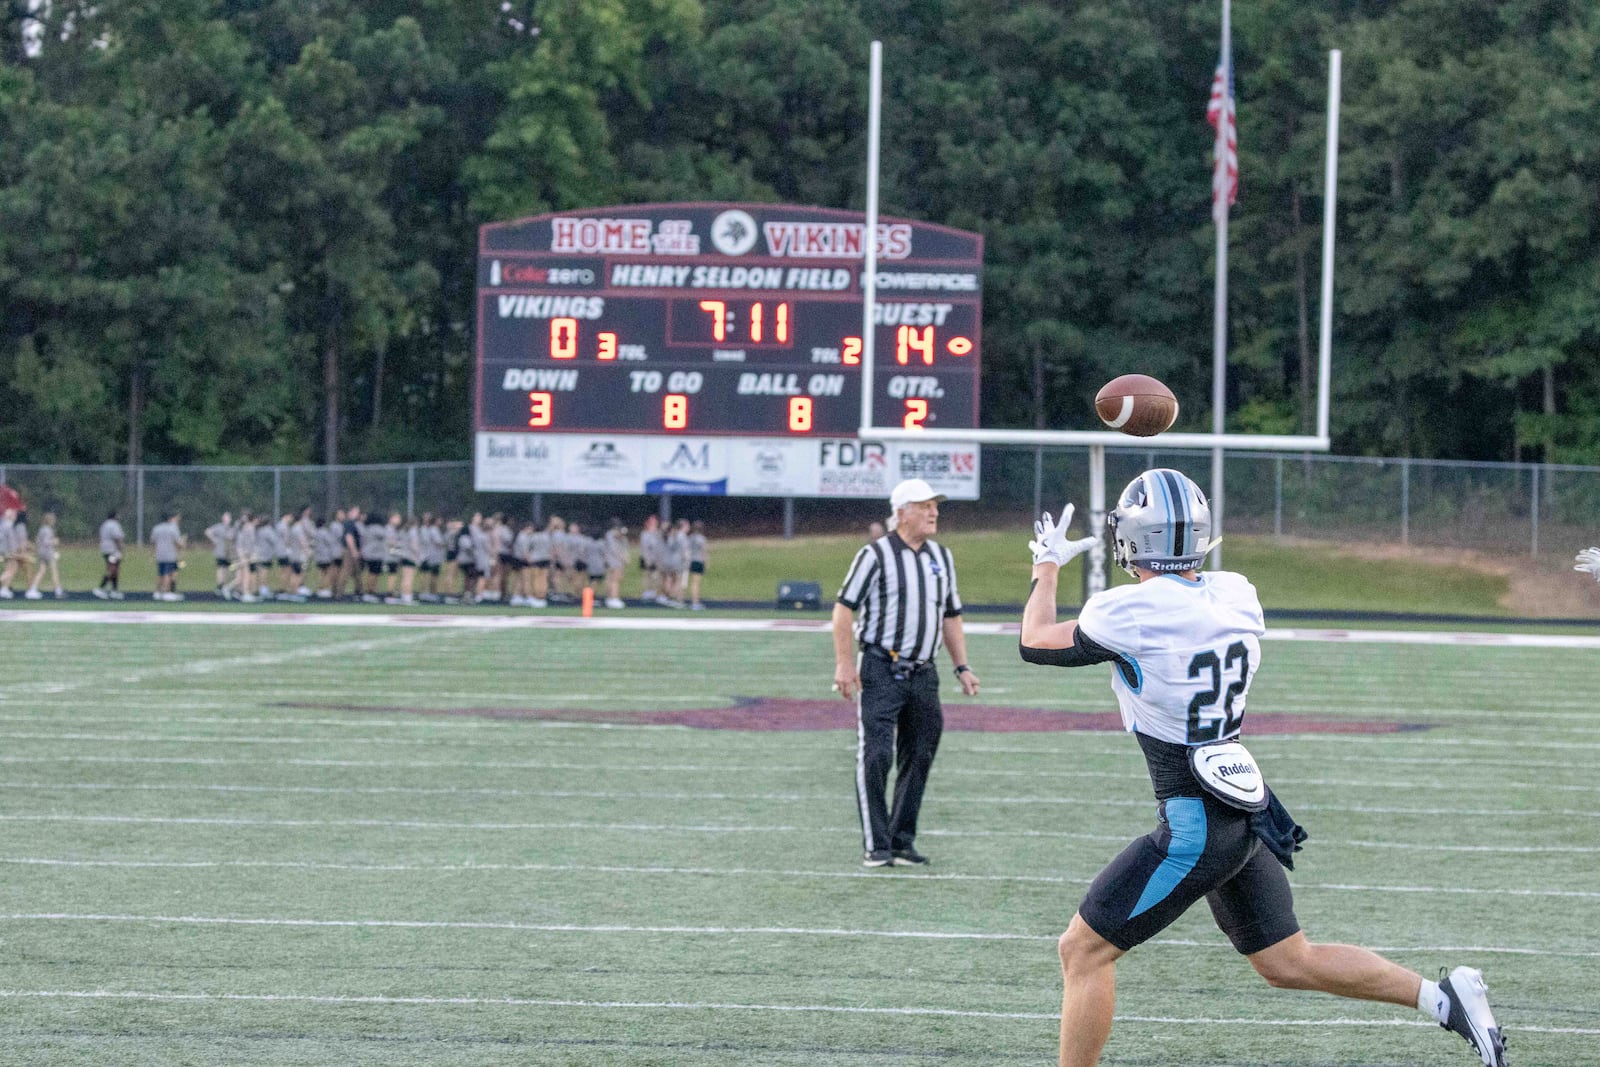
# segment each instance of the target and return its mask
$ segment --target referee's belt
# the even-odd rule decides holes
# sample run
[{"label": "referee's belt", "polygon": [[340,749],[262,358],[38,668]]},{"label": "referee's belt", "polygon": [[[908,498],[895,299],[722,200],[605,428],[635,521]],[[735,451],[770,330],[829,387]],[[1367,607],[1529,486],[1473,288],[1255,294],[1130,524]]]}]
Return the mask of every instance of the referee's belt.
[{"label": "referee's belt", "polygon": [[913,661],[901,656],[896,652],[889,650],[877,645],[861,644],[860,648],[863,654],[883,661],[892,665],[897,672],[914,673],[934,665],[934,660]]}]

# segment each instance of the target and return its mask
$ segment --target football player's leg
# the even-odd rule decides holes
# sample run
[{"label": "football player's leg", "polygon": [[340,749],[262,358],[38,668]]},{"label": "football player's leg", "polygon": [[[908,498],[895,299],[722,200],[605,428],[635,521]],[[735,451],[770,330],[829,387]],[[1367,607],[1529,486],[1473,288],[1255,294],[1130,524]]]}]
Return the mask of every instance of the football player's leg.
[{"label": "football player's leg", "polygon": [[1268,983],[1279,988],[1315,990],[1346,997],[1415,1006],[1422,977],[1366,949],[1350,945],[1313,943],[1304,936],[1294,915],[1291,889],[1282,867],[1265,849],[1259,849],[1235,876],[1206,897],[1218,926]]},{"label": "football player's leg", "polygon": [[1094,1067],[1111,1032],[1115,999],[1115,962],[1124,952],[1099,935],[1078,915],[1074,915],[1068,929],[1058,940],[1058,949],[1063,977],[1063,995],[1059,1043],[1059,1064],[1063,1067]]}]

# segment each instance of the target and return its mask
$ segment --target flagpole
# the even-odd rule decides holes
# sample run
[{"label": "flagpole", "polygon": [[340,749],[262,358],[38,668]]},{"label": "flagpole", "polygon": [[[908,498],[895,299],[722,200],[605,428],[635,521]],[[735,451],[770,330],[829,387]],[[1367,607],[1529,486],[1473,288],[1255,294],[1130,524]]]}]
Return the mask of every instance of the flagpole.
[{"label": "flagpole", "polygon": [[[1227,287],[1228,207],[1225,176],[1223,190],[1216,189],[1217,171],[1226,169],[1228,110],[1232,101],[1230,0],[1222,0],[1222,53],[1225,70],[1224,97],[1216,131],[1213,177],[1213,214],[1216,226],[1214,301],[1212,421],[1213,434],[1225,434],[1227,310]],[[1222,537],[1224,512],[1224,451],[1219,445],[1212,450],[1210,503],[1213,541]],[[1219,547],[1208,556],[1210,569],[1220,569],[1223,564]]]}]

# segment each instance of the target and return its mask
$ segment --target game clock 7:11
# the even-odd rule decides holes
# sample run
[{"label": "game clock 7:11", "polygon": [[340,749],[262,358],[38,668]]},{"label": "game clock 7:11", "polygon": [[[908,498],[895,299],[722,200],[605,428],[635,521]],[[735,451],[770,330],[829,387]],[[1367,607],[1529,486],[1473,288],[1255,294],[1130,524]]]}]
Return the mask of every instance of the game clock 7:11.
[{"label": "game clock 7:11", "polygon": [[[737,297],[720,293],[668,298],[607,298],[601,317],[568,315],[486,323],[496,344],[486,346],[482,400],[485,427],[553,432],[728,433],[746,435],[852,435],[859,425],[862,349],[859,302]],[[976,422],[976,308],[971,303],[883,303],[876,338],[874,423],[915,429],[968,428]],[[507,360],[508,349],[520,349],[523,358]]]}]

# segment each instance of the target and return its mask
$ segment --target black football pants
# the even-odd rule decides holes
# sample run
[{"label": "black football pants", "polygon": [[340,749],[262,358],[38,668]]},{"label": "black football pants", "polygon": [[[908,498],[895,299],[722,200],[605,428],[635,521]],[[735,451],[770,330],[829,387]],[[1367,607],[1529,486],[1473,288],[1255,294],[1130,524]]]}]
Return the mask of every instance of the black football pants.
[{"label": "black football pants", "polygon": [[[916,835],[918,816],[926,783],[943,730],[938,671],[931,663],[911,673],[873,655],[862,655],[860,662],[862,689],[858,709],[857,798],[865,851],[911,849]],[[886,785],[891,763],[897,768],[892,812],[886,806]]]}]

